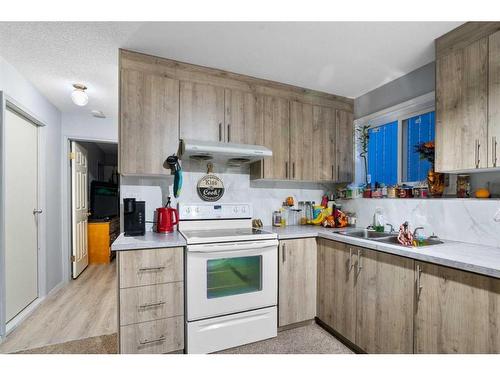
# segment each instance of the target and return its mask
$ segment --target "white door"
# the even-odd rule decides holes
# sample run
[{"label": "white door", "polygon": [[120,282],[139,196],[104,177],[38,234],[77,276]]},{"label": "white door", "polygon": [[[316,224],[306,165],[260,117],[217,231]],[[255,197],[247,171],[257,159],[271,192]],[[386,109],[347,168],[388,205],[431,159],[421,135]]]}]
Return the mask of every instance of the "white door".
[{"label": "white door", "polygon": [[71,169],[72,223],[72,274],[73,278],[77,278],[80,274],[88,265],[88,241],[87,237],[88,211],[88,177],[87,150],[77,143],[73,141],[71,143]]},{"label": "white door", "polygon": [[38,205],[38,133],[37,126],[23,117],[7,109],[5,116],[5,153],[6,157],[5,170],[5,218],[5,234],[6,306],[6,322],[10,321],[38,297],[38,237],[37,222],[40,211]]}]

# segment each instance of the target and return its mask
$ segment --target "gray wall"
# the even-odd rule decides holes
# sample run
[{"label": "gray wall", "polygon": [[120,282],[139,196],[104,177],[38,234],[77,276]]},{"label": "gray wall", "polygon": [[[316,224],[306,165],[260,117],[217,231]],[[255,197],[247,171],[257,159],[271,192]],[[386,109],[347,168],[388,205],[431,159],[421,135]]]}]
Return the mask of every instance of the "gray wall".
[{"label": "gray wall", "polygon": [[354,104],[354,118],[357,119],[416,97],[434,91],[435,87],[435,63],[431,62],[399,78],[369,92],[355,99]]}]

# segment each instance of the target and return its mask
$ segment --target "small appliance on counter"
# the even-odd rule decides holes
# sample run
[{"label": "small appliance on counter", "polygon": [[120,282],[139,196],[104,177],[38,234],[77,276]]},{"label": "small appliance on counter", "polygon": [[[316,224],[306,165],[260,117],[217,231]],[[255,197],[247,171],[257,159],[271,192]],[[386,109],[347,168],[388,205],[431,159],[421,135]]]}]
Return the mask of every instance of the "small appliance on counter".
[{"label": "small appliance on counter", "polygon": [[134,198],[124,198],[123,201],[124,207],[123,211],[124,219],[124,236],[141,236],[145,235],[145,201],[138,201]]},{"label": "small appliance on counter", "polygon": [[165,207],[157,208],[156,211],[156,220],[155,231],[158,233],[170,233],[174,231],[174,226],[179,223],[179,217],[177,209],[171,208],[171,201],[169,196],[167,203]]}]

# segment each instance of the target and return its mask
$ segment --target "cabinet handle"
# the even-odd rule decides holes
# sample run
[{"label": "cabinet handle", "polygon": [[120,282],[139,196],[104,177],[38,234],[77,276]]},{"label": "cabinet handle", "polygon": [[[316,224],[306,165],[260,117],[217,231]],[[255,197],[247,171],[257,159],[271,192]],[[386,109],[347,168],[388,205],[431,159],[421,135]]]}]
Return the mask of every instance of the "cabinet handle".
[{"label": "cabinet handle", "polygon": [[421,277],[422,269],[419,264],[418,266],[417,264],[417,273],[416,277],[417,277],[416,283],[417,289],[417,297],[419,296],[421,291],[423,287],[421,284]]},{"label": "cabinet handle", "polygon": [[477,138],[476,140],[475,143],[475,153],[476,169],[479,168],[480,160],[480,142]]},{"label": "cabinet handle", "polygon": [[331,165],[331,179],[334,180],[334,167],[335,166]]},{"label": "cabinet handle", "polygon": [[222,140],[222,123],[219,123],[219,142],[223,141]]},{"label": "cabinet handle", "polygon": [[286,253],[285,248],[286,244],[284,242],[282,245],[282,262],[284,263],[286,260]]},{"label": "cabinet handle", "polygon": [[340,180],[340,165],[337,165],[337,181]]},{"label": "cabinet handle", "polygon": [[493,163],[493,167],[496,167],[497,165],[497,143],[496,136],[493,136],[492,139],[492,151]]},{"label": "cabinet handle", "polygon": [[349,271],[353,268],[352,257],[352,248],[349,248]]},{"label": "cabinet handle", "polygon": [[139,272],[146,272],[150,271],[155,272],[159,272],[165,269],[165,266],[158,266],[154,267],[147,267],[139,268]]},{"label": "cabinet handle", "polygon": [[361,254],[361,250],[359,248],[357,251],[358,262],[357,263],[357,271],[359,274],[362,268],[361,260],[362,260]]},{"label": "cabinet handle", "polygon": [[162,342],[166,340],[166,337],[163,335],[155,339],[150,339],[140,340],[139,343],[141,345],[145,345],[149,344]]},{"label": "cabinet handle", "polygon": [[159,307],[166,304],[166,302],[165,301],[161,301],[159,302],[151,303],[140,305],[139,306],[139,310],[144,309],[156,307]]},{"label": "cabinet handle", "polygon": [[288,162],[285,162],[285,178],[288,179]]},{"label": "cabinet handle", "polygon": [[230,142],[230,124],[228,124],[227,127],[227,142]]},{"label": "cabinet handle", "polygon": [[295,162],[292,162],[292,176],[295,180]]}]

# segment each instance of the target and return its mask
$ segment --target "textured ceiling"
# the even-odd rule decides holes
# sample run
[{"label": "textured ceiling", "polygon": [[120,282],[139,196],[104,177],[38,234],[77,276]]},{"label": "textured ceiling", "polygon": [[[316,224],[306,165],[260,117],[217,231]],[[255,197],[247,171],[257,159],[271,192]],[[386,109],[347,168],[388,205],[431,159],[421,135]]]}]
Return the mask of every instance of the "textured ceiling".
[{"label": "textured ceiling", "polygon": [[[92,109],[102,110],[108,117],[116,117],[118,107],[118,48],[126,48],[187,62],[231,71],[355,98],[411,71],[434,59],[433,39],[458,26],[460,22],[322,22],[239,23],[167,22],[142,23],[88,22],[81,23],[51,22],[34,23],[30,22],[14,23],[0,22],[0,54],[23,74],[63,112],[78,112],[89,114]],[[81,108],[71,104],[70,95],[74,81],[87,84],[90,99],[87,107]]]}]

